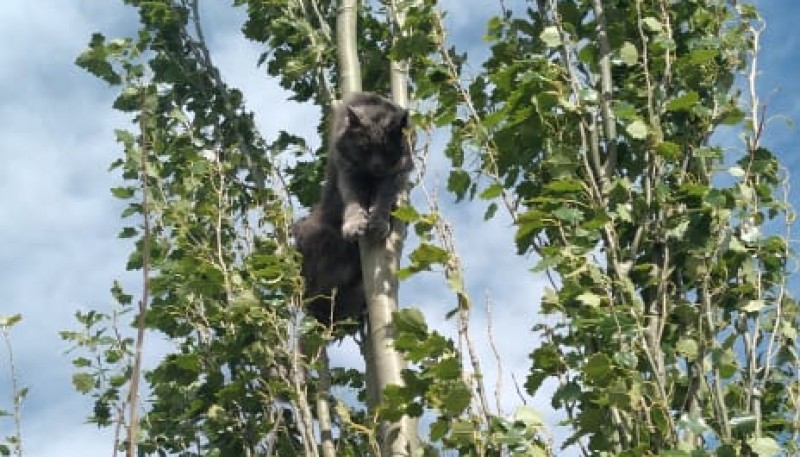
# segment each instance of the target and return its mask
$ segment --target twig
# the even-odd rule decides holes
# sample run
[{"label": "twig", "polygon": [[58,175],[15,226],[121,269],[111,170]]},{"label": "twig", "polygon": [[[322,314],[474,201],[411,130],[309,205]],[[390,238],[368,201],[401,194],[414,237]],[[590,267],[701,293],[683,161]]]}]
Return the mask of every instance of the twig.
[{"label": "twig", "polygon": [[143,222],[142,259],[142,294],[139,304],[139,311],[137,319],[137,335],[134,362],[131,375],[129,398],[129,413],[127,457],[134,457],[136,453],[136,440],[138,429],[138,403],[139,385],[141,374],[141,363],[145,333],[145,318],[148,307],[151,233],[148,192],[148,146],[147,109],[146,104],[148,87],[141,87],[141,111],[139,116],[141,164],[142,210]]},{"label": "twig", "polygon": [[10,370],[10,376],[13,399],[14,437],[15,441],[14,443],[15,453],[18,457],[22,457],[23,453],[22,428],[21,425],[21,407],[24,394],[19,386],[19,381],[16,366],[14,359],[13,350],[10,334],[10,326],[6,325],[0,325],[0,333],[2,333],[6,347]]},{"label": "twig", "polygon": [[527,401],[523,389],[520,387],[521,385],[518,380],[515,373],[512,371],[511,373],[512,383],[518,396],[524,405],[527,405]]},{"label": "twig", "polygon": [[503,383],[503,362],[494,337],[491,301],[487,294],[485,305],[487,316],[487,336],[497,364],[497,378],[495,388],[495,397],[497,414],[500,416],[504,415],[501,396]]},{"label": "twig", "polygon": [[[498,153],[498,149],[483,126],[482,120],[475,107],[471,96],[468,90],[464,88],[460,81],[460,75],[456,66],[446,46],[446,35],[441,12],[437,10],[435,18],[438,30],[437,32],[440,38],[438,43],[440,57],[450,73],[450,79],[455,90],[459,93],[470,118],[474,123],[477,129],[484,129],[480,136],[487,139],[484,146],[486,147],[486,157],[488,161],[489,169],[484,171],[489,178],[496,183],[502,184],[499,176],[496,156]],[[509,196],[504,186],[501,186],[501,199],[506,210],[514,223],[516,224],[518,220],[517,210],[516,205]]]},{"label": "twig", "polygon": [[463,269],[455,246],[452,228],[446,220],[442,217],[438,207],[436,196],[429,193],[425,184],[421,183],[420,188],[425,196],[429,207],[433,213],[437,214],[436,222],[434,228],[443,248],[448,252],[449,259],[444,272],[449,284],[456,284],[451,287],[457,296],[458,316],[458,326],[459,342],[463,341],[467,347],[467,352],[473,372],[470,384],[474,386],[479,402],[483,420],[488,425],[491,419],[491,411],[486,394],[486,389],[478,355],[474,343],[469,335],[469,325],[471,305],[469,298],[464,290],[463,277]]},{"label": "twig", "polygon": [[[607,25],[602,0],[593,0],[593,7],[596,19],[597,37],[600,50],[600,73],[601,91],[600,102],[602,114],[606,151],[605,167],[600,163],[596,164],[598,170],[602,173],[600,177],[601,183],[606,184],[616,168],[617,154],[617,144],[616,122],[611,107],[611,102],[613,98],[612,89],[613,85],[610,60],[611,50],[607,34]],[[651,90],[647,90],[650,97]]]},{"label": "twig", "polygon": [[[117,418],[115,422],[113,445],[111,457],[117,457],[120,442],[122,437],[122,432],[125,427],[125,412],[128,407],[128,403],[124,398],[115,406]],[[119,328],[119,311],[115,309],[112,314],[111,320],[112,328],[117,344],[124,348],[124,338]]]},{"label": "twig", "polygon": [[316,403],[316,408],[320,431],[322,454],[325,457],[336,457],[336,452],[333,439],[331,415],[330,414],[330,388],[331,384],[329,363],[326,346],[320,347],[319,362],[321,366],[319,372],[319,382]]},{"label": "twig", "polygon": [[302,350],[299,341],[293,345],[293,350],[291,360],[291,378],[296,397],[292,402],[299,422],[298,427],[303,437],[304,455],[311,457],[318,457],[319,455],[313,428],[314,419],[308,401],[308,395],[305,387],[306,383],[306,371],[304,366],[300,362],[303,357],[304,351]]}]

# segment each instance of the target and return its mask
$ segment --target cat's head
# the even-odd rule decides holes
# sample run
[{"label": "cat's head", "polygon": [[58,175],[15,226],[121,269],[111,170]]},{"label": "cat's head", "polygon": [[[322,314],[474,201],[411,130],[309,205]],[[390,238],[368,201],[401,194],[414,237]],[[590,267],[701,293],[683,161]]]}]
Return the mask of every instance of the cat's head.
[{"label": "cat's head", "polygon": [[409,141],[406,135],[406,130],[409,126],[409,115],[407,110],[378,95],[366,93],[361,93],[347,101],[340,109],[337,130],[334,139],[338,152],[348,165],[359,171],[375,176],[386,176],[410,170],[412,164],[409,149]]}]

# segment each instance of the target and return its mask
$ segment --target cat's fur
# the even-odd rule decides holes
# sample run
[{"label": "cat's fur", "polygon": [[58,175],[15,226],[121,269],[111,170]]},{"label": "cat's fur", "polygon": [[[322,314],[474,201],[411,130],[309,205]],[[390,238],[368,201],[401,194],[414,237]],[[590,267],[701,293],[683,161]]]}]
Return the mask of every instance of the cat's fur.
[{"label": "cat's fur", "polygon": [[325,221],[321,208],[317,206],[305,217],[294,224],[294,231],[297,247],[302,255],[301,273],[305,283],[306,310],[325,326],[347,319],[360,320],[366,305],[363,287],[359,248],[357,242],[345,240],[341,234],[341,228]]},{"label": "cat's fur", "polygon": [[383,97],[372,93],[353,93],[333,111],[329,143],[330,147],[321,202],[312,209],[310,214],[296,223],[294,227],[298,250],[303,254],[302,274],[306,283],[306,296],[310,301],[307,307],[310,313],[325,324],[347,318],[360,317],[366,308],[357,238],[365,236],[378,240],[386,238],[391,230],[391,210],[406,183],[413,164],[408,142],[404,132],[408,125],[408,111]]}]

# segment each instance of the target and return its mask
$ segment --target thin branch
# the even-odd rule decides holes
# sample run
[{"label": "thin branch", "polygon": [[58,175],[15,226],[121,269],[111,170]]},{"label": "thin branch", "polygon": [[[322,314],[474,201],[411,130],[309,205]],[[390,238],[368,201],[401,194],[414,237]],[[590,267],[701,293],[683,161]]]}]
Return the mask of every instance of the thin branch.
[{"label": "thin branch", "polygon": [[[200,20],[199,4],[199,0],[190,0],[190,8],[192,12],[192,21],[195,32],[197,36],[196,40],[189,36],[186,37],[186,43],[197,58],[197,61],[205,64],[205,73],[212,79],[217,90],[217,95],[223,99],[226,109],[231,109],[232,105],[224,83],[218,69],[213,64],[210,53],[207,46]],[[240,129],[236,129],[237,145],[244,153],[245,161],[258,190],[262,190],[266,187],[265,183],[266,179],[260,167],[256,166],[253,160],[256,154],[251,146],[251,142],[245,140]],[[179,62],[181,59],[173,59],[173,61]]]},{"label": "thin branch", "polygon": [[[483,126],[482,120],[474,105],[471,94],[461,83],[461,77],[446,45],[446,30],[441,12],[437,11],[435,15],[440,57],[448,70],[453,87],[459,94],[475,127],[480,130],[480,138],[486,138],[485,146],[486,150],[485,156],[488,161],[488,170],[483,171],[495,183],[502,184],[499,175],[497,163],[498,148],[494,143],[489,133]],[[518,220],[517,209],[505,187],[501,185],[501,199],[506,210],[512,221],[516,224]]]},{"label": "thin branch", "polygon": [[135,457],[137,445],[139,402],[138,404],[139,385],[141,374],[141,363],[145,333],[145,319],[148,307],[150,289],[149,277],[150,261],[151,237],[148,177],[148,168],[149,152],[147,117],[147,95],[148,87],[141,87],[141,93],[139,122],[140,136],[141,169],[142,207],[143,224],[142,255],[142,293],[139,303],[137,322],[137,334],[134,361],[131,376],[129,398],[129,413],[127,457]]},{"label": "thin branch", "polygon": [[[115,421],[113,445],[112,450],[112,457],[116,457],[119,449],[123,431],[125,427],[125,412],[129,406],[127,402],[123,397],[115,406],[115,410],[117,417]],[[112,314],[111,327],[114,333],[114,337],[118,346],[122,349],[125,345],[124,338],[119,327],[119,319],[120,315],[119,311],[115,309]]]},{"label": "thin branch", "polygon": [[474,386],[481,412],[481,417],[485,425],[489,425],[491,418],[491,411],[486,394],[486,389],[479,358],[474,343],[469,335],[470,312],[472,304],[464,289],[463,276],[463,269],[455,246],[452,227],[442,216],[438,206],[436,195],[430,193],[424,183],[420,183],[420,187],[432,213],[437,215],[434,229],[442,248],[448,253],[448,262],[445,266],[444,273],[448,283],[456,295],[458,311],[458,328],[459,342],[465,342],[472,372],[471,380],[467,380],[468,384]]},{"label": "thin branch", "polygon": [[[771,331],[768,345],[764,355],[765,359],[763,368],[761,371],[762,376],[761,383],[763,386],[771,375],[772,361],[776,355],[777,349],[774,348],[780,335],[779,329],[787,316],[784,316],[783,303],[787,296],[787,286],[788,276],[784,275],[781,279],[775,299],[775,321]],[[790,244],[788,240],[791,240],[793,223],[788,216],[785,225],[786,241],[783,253],[783,259],[789,259],[792,253]],[[789,208],[790,181],[787,173],[782,182],[783,190],[782,200],[785,206]],[[800,408],[796,409],[800,414]]]},{"label": "thin branch", "polygon": [[602,183],[607,183],[616,168],[617,154],[617,142],[616,123],[611,106],[613,95],[612,91],[613,85],[610,60],[611,50],[607,34],[607,25],[602,0],[593,0],[593,5],[596,22],[597,39],[600,51],[600,75],[601,89],[600,104],[602,113],[606,152],[605,168],[601,163],[597,163],[598,169],[603,171],[600,177]]},{"label": "thin branch", "polygon": [[[700,378],[708,384],[708,390],[711,394],[713,408],[717,421],[722,429],[722,438],[725,440],[731,440],[731,431],[728,412],[725,404],[723,387],[722,385],[723,381],[718,367],[714,366],[712,376],[703,376]],[[713,332],[716,327],[714,319],[714,306],[712,303],[711,291],[709,289],[710,273],[707,273],[702,280],[702,285],[698,293],[699,297],[702,301],[707,328],[709,332]],[[718,348],[719,344],[715,337],[710,339],[713,348]],[[706,264],[708,272],[712,271],[711,266]]]},{"label": "thin branch", "polygon": [[[321,106],[325,106],[329,104],[333,97],[325,67],[321,65],[322,59],[321,52],[324,52],[324,48],[320,44],[315,30],[308,35],[312,47],[315,51],[317,80],[318,85],[317,90],[317,99]],[[312,11],[318,25],[317,29],[322,35],[322,36],[329,49],[332,42],[332,36],[330,28],[321,11],[317,0],[310,0]],[[305,19],[310,22],[311,15],[309,13],[305,3],[309,0],[296,0]]]},{"label": "thin branch", "polygon": [[[495,388],[495,397],[497,414],[500,416],[504,415],[501,396],[503,384],[503,363],[502,358],[498,349],[494,335],[492,314],[491,299],[487,296],[485,301],[485,305],[487,316],[487,337],[494,355],[497,365],[496,369],[497,377]],[[525,402],[524,397],[522,400],[524,405]]]},{"label": "thin branch", "polygon": [[[19,386],[19,380],[16,367],[10,333],[10,325],[0,325],[0,333],[2,333],[6,348],[8,360],[10,368],[10,377],[13,400],[14,439],[13,443],[14,447],[14,453],[19,457],[23,457],[23,447],[21,417],[21,411],[22,401],[24,397],[24,393]],[[15,317],[19,318],[19,314]]]},{"label": "thin branch", "polygon": [[319,453],[313,428],[314,418],[308,402],[308,393],[306,389],[306,371],[305,366],[301,363],[304,353],[299,342],[294,343],[291,359],[291,380],[295,395],[295,399],[292,402],[299,422],[298,427],[303,438],[302,440],[305,452],[303,455],[310,457],[318,457]]},{"label": "thin branch", "polygon": [[216,161],[215,161],[219,182],[215,189],[217,196],[217,211],[215,225],[216,259],[223,276],[225,291],[225,303],[230,305],[233,293],[230,278],[229,268],[224,254],[223,231],[223,209],[226,205],[226,196],[225,192],[226,186],[225,173],[223,167],[222,160],[219,160],[220,155],[218,151]]},{"label": "thin branch", "polygon": [[327,348],[324,346],[320,348],[319,363],[320,362],[318,391],[316,397],[316,408],[319,425],[321,442],[322,457],[336,457],[336,451],[334,443],[330,410],[330,390],[331,386],[329,360],[328,359]]}]

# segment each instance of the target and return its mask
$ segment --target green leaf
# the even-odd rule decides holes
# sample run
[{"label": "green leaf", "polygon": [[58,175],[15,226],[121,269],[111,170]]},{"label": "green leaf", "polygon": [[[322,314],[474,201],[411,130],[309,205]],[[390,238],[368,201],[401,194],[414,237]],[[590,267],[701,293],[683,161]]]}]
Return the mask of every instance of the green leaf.
[{"label": "green leaf", "polygon": [[638,60],[638,51],[634,44],[629,42],[625,42],[622,46],[619,51],[619,56],[622,62],[627,65],[632,66],[636,64]]},{"label": "green leaf", "polygon": [[690,338],[686,338],[679,341],[676,346],[676,351],[680,354],[687,358],[692,359],[696,359],[699,352],[699,346],[696,340]]},{"label": "green leaf", "polygon": [[582,181],[571,179],[558,179],[560,180],[551,181],[545,185],[545,189],[557,193],[570,193],[579,192],[584,190],[584,186]]},{"label": "green leaf", "polygon": [[620,100],[613,100],[613,109],[614,113],[618,119],[623,120],[634,120],[638,118],[638,112],[636,106],[626,101]]},{"label": "green leaf", "polygon": [[798,333],[798,329],[794,326],[792,322],[784,321],[781,326],[780,334],[789,339],[793,341],[797,340]]},{"label": "green leaf", "polygon": [[644,139],[647,137],[649,130],[647,126],[643,121],[639,120],[635,120],[626,126],[626,131],[629,135],[635,139]]},{"label": "green leaf", "polygon": [[551,48],[558,47],[562,43],[560,35],[558,29],[554,26],[545,27],[539,37],[545,44],[546,46]]},{"label": "green leaf", "polygon": [[584,368],[584,372],[589,380],[596,381],[607,381],[612,368],[611,359],[603,353],[592,354]]},{"label": "green leaf", "polygon": [[438,263],[441,264],[445,263],[449,258],[449,253],[444,249],[429,243],[423,242],[411,253],[410,258],[416,264],[428,267],[427,266]]},{"label": "green leaf", "polygon": [[583,215],[581,211],[574,208],[562,207],[553,211],[552,214],[557,218],[568,223],[573,224],[582,221]]},{"label": "green leaf", "polygon": [[729,249],[734,252],[744,253],[747,252],[747,248],[738,238],[734,236],[729,239],[728,248]]},{"label": "green leaf", "polygon": [[458,358],[452,357],[444,359],[433,367],[432,368],[431,373],[436,376],[440,380],[448,380],[459,379],[461,375],[461,362]]},{"label": "green leaf", "polygon": [[514,414],[514,420],[524,423],[528,427],[536,428],[541,427],[545,424],[542,415],[538,411],[533,408],[529,406],[521,406],[517,408]]},{"label": "green leaf", "polygon": [[656,146],[656,153],[661,157],[668,160],[675,160],[680,158],[682,154],[681,148],[678,144],[671,142],[668,141],[660,143]]},{"label": "green leaf", "polygon": [[650,16],[643,18],[642,22],[646,29],[651,32],[662,32],[662,25],[660,21],[654,17]]},{"label": "green leaf", "polygon": [[748,300],[745,305],[741,307],[742,310],[749,313],[757,313],[763,309],[766,304],[764,300]]},{"label": "green leaf", "polygon": [[483,190],[479,196],[482,199],[487,200],[496,198],[502,195],[503,188],[499,183],[494,183]]},{"label": "green leaf", "polygon": [[22,319],[22,315],[18,313],[16,314],[6,316],[0,315],[0,327],[9,328],[20,322]]},{"label": "green leaf", "polygon": [[726,379],[730,378],[736,374],[738,369],[738,364],[736,359],[736,355],[732,349],[713,349],[711,358],[712,362],[720,371],[721,376]]},{"label": "green leaf", "polygon": [[197,354],[181,354],[175,356],[174,361],[177,366],[185,370],[193,372],[198,372],[200,368],[200,362]]},{"label": "green leaf", "polygon": [[122,229],[118,235],[119,238],[123,239],[135,237],[138,233],[138,230],[133,227],[126,227]]},{"label": "green leaf", "polygon": [[451,429],[450,438],[463,446],[470,446],[474,445],[474,441],[476,436],[475,431],[475,426],[472,422],[464,420],[458,420],[453,422]]},{"label": "green leaf", "polygon": [[745,117],[745,113],[738,108],[734,108],[725,113],[725,114],[720,121],[721,124],[726,125],[735,125],[742,121]]},{"label": "green leaf", "polygon": [[743,177],[746,173],[744,169],[743,169],[739,166],[733,166],[728,169],[729,174],[735,178],[739,178]]},{"label": "green leaf", "polygon": [[105,38],[102,34],[94,33],[90,42],[89,49],[80,54],[74,63],[80,67],[111,85],[115,85],[120,84],[122,80],[119,74],[115,72],[111,64],[107,60],[109,52],[105,44]]},{"label": "green leaf", "polygon": [[688,61],[689,65],[703,65],[710,62],[713,59],[720,53],[714,49],[697,49],[692,51],[689,57]]},{"label": "green leaf", "polygon": [[414,207],[407,205],[402,205],[395,209],[392,213],[392,215],[402,222],[408,223],[412,223],[418,221],[421,217]]},{"label": "green leaf", "polygon": [[457,196],[457,200],[461,200],[465,195],[471,183],[470,175],[464,169],[454,169],[449,173],[448,179],[447,188]]},{"label": "green leaf", "polygon": [[621,220],[625,222],[632,223],[633,219],[632,215],[628,208],[626,204],[617,204],[615,210],[616,215]]},{"label": "green leaf", "polygon": [[757,419],[755,415],[749,414],[751,415],[746,415],[734,417],[730,418],[730,425],[735,428],[738,428],[744,430],[751,427],[755,424]]},{"label": "green leaf", "polygon": [[129,199],[135,195],[135,187],[115,187],[111,189],[111,194],[115,197],[121,199]]},{"label": "green leaf", "polygon": [[585,305],[589,306],[594,307],[600,306],[604,298],[594,293],[589,292],[585,292],[579,295],[576,299]]},{"label": "green leaf", "polygon": [[428,332],[428,328],[424,316],[420,310],[415,308],[405,308],[393,313],[393,322],[398,332],[410,332],[421,337],[425,337]]},{"label": "green leaf", "polygon": [[748,446],[760,457],[771,457],[780,453],[782,449],[780,445],[772,438],[768,437],[762,437],[760,438],[752,438],[747,441]]},{"label": "green leaf", "polygon": [[637,366],[638,358],[635,352],[629,350],[625,350],[616,353],[613,357],[615,364],[624,368],[633,369]]},{"label": "green leaf", "polygon": [[94,387],[95,383],[95,379],[92,374],[83,372],[79,372],[72,375],[72,382],[76,390],[82,394],[86,394],[90,392]]},{"label": "green leaf", "polygon": [[672,228],[668,229],[666,233],[668,237],[675,239],[682,239],[685,235],[689,227],[690,221],[687,219],[680,222]]},{"label": "green leaf", "polygon": [[488,220],[494,217],[499,207],[496,202],[491,202],[488,206],[484,214],[484,220]]},{"label": "green leaf", "polygon": [[587,104],[596,104],[598,100],[599,96],[598,97],[598,92],[592,89],[588,88],[584,88],[579,91],[579,99],[583,102]]},{"label": "green leaf", "polygon": [[679,419],[678,423],[679,427],[692,432],[699,435],[704,433],[710,429],[708,425],[703,417],[693,415],[685,414]]},{"label": "green leaf", "polygon": [[432,442],[435,442],[440,440],[446,436],[450,428],[449,422],[440,419],[431,424],[429,432],[429,437]]},{"label": "green leaf", "polygon": [[699,96],[697,92],[693,91],[689,91],[689,92],[668,102],[665,108],[669,111],[677,112],[680,111],[690,111],[694,106],[698,104]]},{"label": "green leaf", "polygon": [[447,392],[443,401],[444,408],[448,413],[456,415],[461,414],[470,404],[472,400],[472,394],[469,388],[462,382],[458,382],[451,388]]},{"label": "green leaf", "polygon": [[78,357],[72,361],[73,366],[80,368],[83,368],[91,366],[92,362],[88,358],[84,357]]}]

